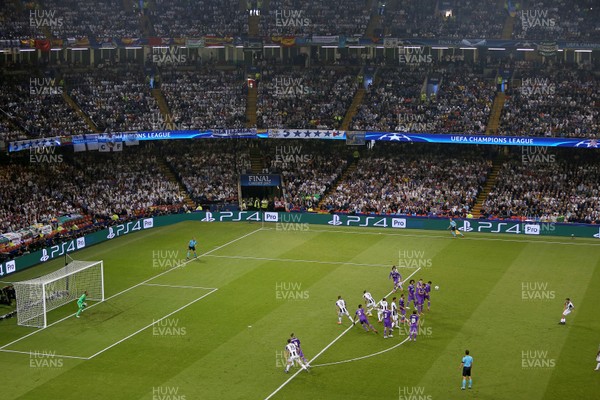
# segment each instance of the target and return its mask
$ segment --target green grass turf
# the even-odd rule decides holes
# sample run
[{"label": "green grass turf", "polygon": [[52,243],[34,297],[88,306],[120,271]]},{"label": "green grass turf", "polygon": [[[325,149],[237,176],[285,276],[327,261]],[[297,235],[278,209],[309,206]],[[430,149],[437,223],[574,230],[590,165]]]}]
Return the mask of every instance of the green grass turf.
[{"label": "green grass turf", "polygon": [[[16,326],[15,319],[0,322],[0,347],[10,350],[36,354],[0,352],[0,367],[4,373],[2,399],[265,399],[296,373],[296,367],[287,376],[283,371],[283,347],[291,331],[299,337],[309,360],[320,353],[310,373],[300,372],[271,398],[278,399],[596,399],[600,389],[600,372],[594,371],[600,328],[597,306],[600,302],[600,242],[582,239],[521,237],[472,234],[463,239],[452,239],[448,232],[384,230],[310,226],[307,231],[277,231],[274,226],[245,223],[212,224],[189,222],[129,235],[77,252],[75,259],[104,260],[107,301],[87,309],[79,320],[69,316],[77,309],[73,303],[50,313],[48,329],[40,330]],[[433,281],[441,289],[432,293],[432,311],[425,314],[419,341],[402,343],[406,332],[384,340],[381,334],[366,333],[358,326],[347,331],[348,319],[338,326],[334,303],[339,293],[345,298],[351,313],[362,299],[362,290],[369,289],[377,299],[390,292],[389,268],[404,255],[402,274]],[[467,347],[474,358],[474,389],[464,392],[460,391],[460,360]],[[210,253],[173,270],[168,269],[185,257],[187,241],[193,236],[198,238],[200,253]],[[62,266],[61,259],[10,276],[15,281],[43,275]],[[576,307],[565,326],[557,325],[565,297],[571,297]],[[374,316],[370,320],[382,331]]]}]

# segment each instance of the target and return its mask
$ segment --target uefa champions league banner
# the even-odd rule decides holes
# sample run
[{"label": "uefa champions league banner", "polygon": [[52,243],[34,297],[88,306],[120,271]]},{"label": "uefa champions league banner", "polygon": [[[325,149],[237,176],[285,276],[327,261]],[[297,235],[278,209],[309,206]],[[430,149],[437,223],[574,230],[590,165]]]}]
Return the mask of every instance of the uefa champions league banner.
[{"label": "uefa champions league banner", "polygon": [[218,129],[202,131],[198,130],[168,130],[90,134],[48,138],[13,142],[9,143],[9,152],[13,152],[66,145],[71,145],[81,148],[110,144],[157,140],[198,139],[254,138],[269,139],[304,139],[345,140],[354,134],[365,134],[365,140],[370,141],[425,143],[477,145],[492,145],[546,147],[599,148],[598,139],[502,136],[482,135],[444,134],[393,132],[378,132],[350,131],[307,129],[270,129],[259,132],[254,128],[242,128],[240,129]]},{"label": "uefa champions league banner", "polygon": [[[37,251],[0,264],[0,280],[11,281],[6,276],[38,264],[57,259],[90,246],[118,238],[130,234],[186,221],[196,221],[202,223],[234,222],[265,223],[265,228],[271,228],[280,231],[307,231],[321,227],[344,228],[383,228],[393,232],[399,232],[408,229],[416,229],[446,232],[449,224],[446,218],[411,217],[407,216],[328,214],[245,211],[226,211],[218,212],[205,211],[199,212],[152,217],[126,222]],[[466,219],[456,219],[458,230],[468,233],[506,234],[536,236],[557,236],[592,239],[600,239],[600,226],[588,224],[554,223],[527,221],[509,221]]]},{"label": "uefa champions league banner", "polygon": [[541,147],[560,147],[583,148],[599,148],[598,139],[570,138],[529,137],[507,136],[479,135],[449,134],[409,133],[397,132],[366,132],[365,139],[369,140],[399,142],[426,143],[451,144],[482,145],[526,146]]}]

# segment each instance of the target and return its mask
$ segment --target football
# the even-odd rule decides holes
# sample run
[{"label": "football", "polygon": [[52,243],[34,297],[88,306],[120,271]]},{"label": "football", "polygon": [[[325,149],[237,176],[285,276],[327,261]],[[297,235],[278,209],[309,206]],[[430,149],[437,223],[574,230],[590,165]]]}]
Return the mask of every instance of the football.
[{"label": "football", "polygon": [[439,286],[436,285],[435,288],[435,290],[439,290]]}]

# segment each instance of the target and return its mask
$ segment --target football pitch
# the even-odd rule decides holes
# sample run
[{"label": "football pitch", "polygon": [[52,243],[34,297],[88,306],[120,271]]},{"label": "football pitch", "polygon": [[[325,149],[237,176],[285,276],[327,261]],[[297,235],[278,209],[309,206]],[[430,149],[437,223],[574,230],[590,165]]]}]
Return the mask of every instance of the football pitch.
[{"label": "football pitch", "polygon": [[[0,366],[3,372],[2,399],[327,399],[397,399],[401,400],[494,399],[597,399],[600,392],[600,371],[594,371],[600,340],[600,240],[467,233],[466,237],[453,239],[449,232],[298,225],[302,230],[279,229],[279,224],[188,222],[134,233],[74,253],[75,260],[103,260],[106,302],[90,304],[78,320],[74,303],[50,312],[45,330],[17,326],[15,318],[0,322]],[[341,294],[352,316],[367,289],[377,300],[399,296],[388,276],[392,265],[397,265],[404,279],[432,281],[431,309],[423,314],[417,342],[407,341],[407,328],[396,329],[392,338],[383,339],[383,329],[375,314],[369,319],[380,333],[366,332],[358,325],[352,326],[346,316],[338,326],[335,302]],[[284,347],[292,332],[301,340],[302,348],[312,367],[308,373],[295,366],[286,375]],[[63,266],[62,258],[10,276],[12,282],[44,275]],[[467,348],[473,357],[473,389],[461,390],[461,360]],[[563,326],[558,324],[566,297],[570,297],[576,307]],[[199,258],[186,261],[187,242],[194,236],[198,241]]]}]

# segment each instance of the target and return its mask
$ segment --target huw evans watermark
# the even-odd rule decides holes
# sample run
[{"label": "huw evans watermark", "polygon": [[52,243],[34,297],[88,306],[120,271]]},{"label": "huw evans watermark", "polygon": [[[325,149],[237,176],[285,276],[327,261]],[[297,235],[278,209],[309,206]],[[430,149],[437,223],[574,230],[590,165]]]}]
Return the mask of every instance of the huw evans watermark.
[{"label": "huw evans watermark", "polygon": [[432,394],[427,394],[425,387],[421,386],[400,386],[399,389],[399,400],[433,400]]},{"label": "huw evans watermark", "polygon": [[435,124],[432,122],[428,122],[426,116],[421,114],[398,114],[398,125],[396,128],[397,131],[402,132],[429,132],[435,130]]},{"label": "huw evans watermark", "polygon": [[180,388],[175,386],[161,386],[157,387],[152,387],[152,400],[187,400],[186,395],[180,392]]},{"label": "huw evans watermark", "polygon": [[306,27],[310,26],[311,22],[310,18],[306,17],[303,10],[275,10],[275,24],[278,29],[285,28],[297,28]]},{"label": "huw evans watermark", "polygon": [[55,78],[30,78],[29,83],[29,93],[32,95],[62,95],[63,91],[63,88]]},{"label": "huw evans watermark", "polygon": [[555,300],[555,291],[549,289],[549,285],[548,282],[539,282],[521,282],[521,299],[524,300],[534,301],[538,300]]},{"label": "huw evans watermark", "polygon": [[175,337],[184,336],[188,333],[186,327],[181,325],[179,318],[166,318],[162,319],[153,321],[152,330],[152,336],[171,337]]},{"label": "huw evans watermark", "polygon": [[556,365],[556,361],[554,358],[550,358],[547,350],[523,350],[521,353],[521,365],[522,369],[553,369]]},{"label": "huw evans watermark", "polygon": [[422,250],[399,250],[398,261],[398,268],[429,268],[433,265],[432,258],[427,257],[426,252]]},{"label": "huw evans watermark", "polygon": [[554,164],[556,161],[556,155],[549,152],[549,148],[546,146],[521,146],[521,159],[524,164]]},{"label": "huw evans watermark", "polygon": [[30,163],[63,163],[63,154],[56,154],[56,147],[37,147],[35,148],[29,148],[29,154],[30,152],[29,159]]},{"label": "huw evans watermark", "polygon": [[275,147],[275,163],[281,164],[286,166],[293,165],[305,164],[311,161],[313,157],[309,152],[305,152],[302,145],[282,145]]},{"label": "huw evans watermark", "polygon": [[521,84],[520,91],[522,95],[526,97],[534,95],[554,95],[556,91],[556,85],[548,78],[544,78],[537,77],[533,78],[522,78]]},{"label": "huw evans watermark", "polygon": [[275,296],[277,300],[309,300],[309,290],[302,290],[302,284],[299,282],[275,282]]},{"label": "huw evans watermark", "polygon": [[176,250],[152,250],[152,267],[159,269],[170,269],[180,267],[186,265],[186,261],[185,254],[180,253],[180,251]]},{"label": "huw evans watermark", "polygon": [[420,64],[431,63],[433,62],[433,58],[431,54],[426,54],[425,48],[416,46],[414,47],[405,47],[399,48],[399,62],[402,64]]},{"label": "huw evans watermark", "polygon": [[549,17],[548,10],[532,9],[530,10],[522,10],[519,15],[521,22],[523,30],[527,31],[526,30],[534,28],[548,29],[549,30],[555,28],[556,24],[555,18]]},{"label": "huw evans watermark", "polygon": [[56,355],[56,351],[48,351],[45,350],[41,351],[34,351],[30,352],[29,363],[30,368],[61,368],[64,366],[64,362],[61,357]]},{"label": "huw evans watermark", "polygon": [[150,122],[152,129],[156,131],[173,130],[183,130],[184,128],[180,123],[176,122],[174,118],[170,115],[163,116],[160,112],[156,112],[151,114],[150,118]]},{"label": "huw evans watermark", "polygon": [[180,47],[176,46],[161,46],[157,47],[152,47],[152,62],[159,65],[170,64],[182,64],[187,62],[187,56]]},{"label": "huw evans watermark", "polygon": [[273,81],[274,92],[274,96],[280,98],[292,98],[305,96],[311,93],[310,88],[304,83],[304,79],[301,77],[276,77]]},{"label": "huw evans watermark", "polygon": [[63,17],[59,16],[55,10],[46,10],[36,9],[34,10],[30,10],[29,15],[29,23],[31,27],[39,28],[43,27],[52,28],[59,28],[63,27],[64,23]]}]

